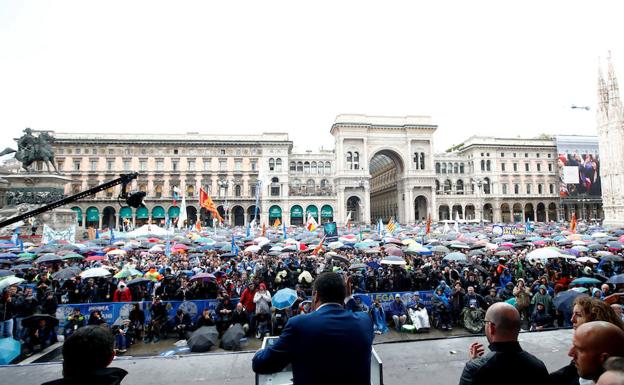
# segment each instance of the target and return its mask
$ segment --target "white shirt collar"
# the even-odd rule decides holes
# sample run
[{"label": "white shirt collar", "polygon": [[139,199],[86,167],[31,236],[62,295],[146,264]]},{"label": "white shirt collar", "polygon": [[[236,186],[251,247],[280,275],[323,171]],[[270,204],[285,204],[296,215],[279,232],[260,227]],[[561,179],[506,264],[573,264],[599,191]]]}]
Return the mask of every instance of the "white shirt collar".
[{"label": "white shirt collar", "polygon": [[325,303],[320,306],[315,310],[317,311],[321,309],[321,308],[327,305],[337,305],[342,307],[342,304],[338,303],[328,302],[329,303]]}]

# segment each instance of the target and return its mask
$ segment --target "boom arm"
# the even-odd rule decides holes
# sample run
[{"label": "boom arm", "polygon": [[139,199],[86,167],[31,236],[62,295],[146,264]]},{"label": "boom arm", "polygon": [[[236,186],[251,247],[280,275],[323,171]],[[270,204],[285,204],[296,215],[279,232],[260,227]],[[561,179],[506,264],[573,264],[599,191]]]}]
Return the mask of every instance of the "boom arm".
[{"label": "boom arm", "polygon": [[54,209],[79,200],[120,184],[124,185],[123,186],[121,195],[125,197],[126,192],[125,189],[127,184],[132,180],[137,178],[139,174],[135,172],[136,173],[125,174],[121,174],[120,177],[76,194],[65,198],[14,217],[0,222],[0,228],[8,226],[12,224],[35,216]]}]

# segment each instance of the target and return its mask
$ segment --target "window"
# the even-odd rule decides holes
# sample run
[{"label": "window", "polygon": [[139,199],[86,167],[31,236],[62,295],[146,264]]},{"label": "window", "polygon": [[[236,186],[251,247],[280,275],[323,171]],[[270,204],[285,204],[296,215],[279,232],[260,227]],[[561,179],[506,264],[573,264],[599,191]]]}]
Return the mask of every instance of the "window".
[{"label": "window", "polygon": [[163,186],[161,185],[156,185],[154,189],[155,197],[158,198],[162,198]]},{"label": "window", "polygon": [[187,159],[187,170],[190,171],[195,171],[196,163],[195,159]]},{"label": "window", "polygon": [[79,155],[80,153],[81,155],[81,150],[82,149],[78,148],[75,150],[75,154]]},{"label": "window", "polygon": [[291,172],[295,172],[296,170],[296,163],[294,162],[290,162],[289,165],[289,171]]},{"label": "window", "polygon": [[107,170],[109,171],[113,171],[114,167],[114,160],[109,160],[111,159],[107,160]]},{"label": "window", "polygon": [[316,174],[318,173],[317,162],[313,161],[312,163],[311,161],[311,174]]},{"label": "window", "polygon": [[501,171],[506,171],[506,163],[501,163]]},{"label": "window", "polygon": [[526,172],[530,171],[530,165],[529,163],[525,163],[525,170]]},{"label": "window", "polygon": [[526,194],[531,194],[531,184],[526,184]]},{"label": "window", "polygon": [[308,194],[313,194],[315,191],[315,183],[313,179],[309,179],[306,183],[306,190]]},{"label": "window", "polygon": [[483,184],[483,188],[484,194],[490,194],[491,192],[491,186],[489,178],[484,178]]},{"label": "window", "polygon": [[275,171],[275,160],[274,158],[270,158],[269,161],[269,171]]},{"label": "window", "polygon": [[539,195],[543,194],[543,184],[538,184],[538,194],[541,194]]},{"label": "window", "polygon": [[525,153],[525,158],[528,158],[529,154],[527,153]]},{"label": "window", "polygon": [[178,171],[179,167],[178,165],[178,161],[176,160],[172,160],[172,171]]},{"label": "window", "polygon": [[456,183],[456,193],[459,195],[463,195],[464,193],[464,184],[462,180],[458,180]]},{"label": "window", "polygon": [[436,162],[435,166],[435,170],[436,174],[440,174],[441,172],[441,168],[440,163],[438,163]]},{"label": "window", "polygon": [[178,149],[174,149],[173,152],[174,155],[177,155],[178,153]]},{"label": "window", "polygon": [[358,170],[359,168],[359,152],[354,152],[353,159],[353,168],[354,170]]},{"label": "window", "polygon": [[62,171],[64,168],[64,162],[62,161],[57,161],[57,166],[59,171]]},{"label": "window", "polygon": [[546,156],[549,158],[551,158],[551,154],[550,153]]},{"label": "window", "polygon": [[222,171],[226,171],[227,169],[227,161],[223,159],[219,160],[219,170]]},{"label": "window", "polygon": [[507,183],[503,183],[502,186],[502,194],[507,194]]},{"label": "window", "polygon": [[481,165],[481,171],[485,171],[485,160],[482,159],[480,163]]},{"label": "window", "polygon": [[503,153],[501,153],[500,156],[502,158],[506,155]]},{"label": "window", "polygon": [[331,164],[328,160],[326,163],[325,161],[325,173],[326,175],[330,175],[331,173]]},{"label": "window", "polygon": [[123,160],[123,165],[124,171],[130,171],[131,167],[131,161],[126,159]]},{"label": "window", "polygon": [[146,171],[147,169],[147,160],[140,160],[139,165],[140,171]]},{"label": "window", "polygon": [[310,164],[307,160],[306,162],[304,162],[303,166],[303,170],[304,174],[309,174],[310,172]]},{"label": "window", "polygon": [[109,188],[105,190],[105,194],[107,198],[111,198],[113,197],[114,189],[113,187],[109,187]]},{"label": "window", "polygon": [[242,169],[242,160],[238,159],[236,159],[235,162],[235,171],[241,171]]},{"label": "window", "polygon": [[256,184],[254,183],[250,185],[250,195],[255,197],[256,193]]},{"label": "window", "polygon": [[240,197],[241,195],[241,187],[240,185],[236,185],[234,191],[235,189],[235,195],[236,197]]},{"label": "window", "polygon": [[347,152],[346,159],[347,165],[347,169],[352,169],[352,158],[353,160],[352,154],[351,152]]},{"label": "window", "polygon": [[441,166],[441,173],[444,174],[446,173],[446,163],[442,163]]},{"label": "window", "polygon": [[513,163],[513,171],[516,172],[518,171],[518,163]]},{"label": "window", "polygon": [[415,168],[418,169],[420,168],[420,162],[419,153],[414,153],[413,161],[415,164]]},{"label": "window", "polygon": [[302,171],[303,173],[303,162],[299,161],[301,162],[297,162],[296,169],[296,171],[301,173]]},{"label": "window", "polygon": [[549,163],[548,166],[548,171],[551,172],[552,172],[553,167],[552,163]]},{"label": "window", "polygon": [[256,171],[257,169],[257,161],[255,160],[253,160],[250,162],[251,168],[252,171]]},{"label": "window", "polygon": [[221,149],[220,152],[221,155],[225,155],[226,154],[226,150],[225,149]]},{"label": "window", "polygon": [[163,171],[164,169],[164,160],[157,160],[156,163],[156,171]]},{"label": "window", "polygon": [[91,160],[90,163],[90,171],[96,171],[97,169],[97,162],[98,164],[97,160]]},{"label": "window", "polygon": [[279,196],[280,194],[280,190],[279,179],[275,177],[271,179],[270,194],[272,196]]},{"label": "window", "polygon": [[423,170],[425,169],[425,154],[426,153],[422,152],[420,154],[420,169]]},{"label": "window", "polygon": [[491,161],[488,159],[486,162],[486,171],[491,171]]},{"label": "window", "polygon": [[328,188],[329,186],[329,181],[326,179],[322,179],[320,183],[320,187],[323,188]]},{"label": "window", "polygon": [[73,170],[76,171],[80,171],[80,161],[74,160],[73,163]]},{"label": "window", "polygon": [[205,159],[203,161],[203,170],[205,171],[209,171],[210,169],[211,162],[209,160]]},{"label": "window", "polygon": [[536,157],[539,158],[540,158],[540,153],[536,153]]},{"label": "window", "polygon": [[277,172],[281,172],[282,170],[282,160],[281,158],[277,158],[276,161],[276,167],[275,171]]},{"label": "window", "polygon": [[459,167],[458,163],[454,163],[453,168],[453,173],[457,174],[459,171]]},{"label": "window", "polygon": [[465,173],[465,168],[464,163],[460,163],[460,173],[463,174]]},{"label": "window", "polygon": [[517,154],[515,153],[513,153],[513,157],[516,158]]},{"label": "window", "polygon": [[537,171],[540,172],[541,170],[541,163],[537,163],[536,166]]},{"label": "window", "polygon": [[519,184],[514,184],[514,194],[519,194]]},{"label": "window", "polygon": [[549,190],[550,194],[554,194],[554,184],[550,184],[549,186]]},{"label": "window", "polygon": [[187,197],[193,197],[195,192],[195,188],[194,185],[187,185],[186,191]]}]

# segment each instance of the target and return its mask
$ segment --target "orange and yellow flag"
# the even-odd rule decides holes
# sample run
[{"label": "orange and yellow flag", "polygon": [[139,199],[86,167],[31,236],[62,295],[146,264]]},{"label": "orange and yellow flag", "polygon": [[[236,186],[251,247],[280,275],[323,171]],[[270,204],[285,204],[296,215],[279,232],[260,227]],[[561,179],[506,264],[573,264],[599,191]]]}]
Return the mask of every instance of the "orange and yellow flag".
[{"label": "orange and yellow flag", "polygon": [[572,217],[570,223],[570,231],[574,233],[576,231],[577,223],[576,214],[574,213],[573,212]]},{"label": "orange and yellow flag", "polygon": [[429,215],[426,223],[426,234],[429,234],[431,230],[431,215]]},{"label": "orange and yellow flag", "polygon": [[315,249],[314,249],[312,253],[313,255],[317,255],[323,248],[323,244],[325,239],[325,237],[323,237]]},{"label": "orange and yellow flag", "polygon": [[274,222],[273,227],[278,228],[281,224],[281,222],[279,218],[276,218]]},{"label": "orange and yellow flag", "polygon": [[223,222],[223,218],[220,215],[214,203],[210,197],[207,193],[203,188],[200,188],[199,201],[200,206],[204,208],[208,211],[212,213],[220,222]]}]

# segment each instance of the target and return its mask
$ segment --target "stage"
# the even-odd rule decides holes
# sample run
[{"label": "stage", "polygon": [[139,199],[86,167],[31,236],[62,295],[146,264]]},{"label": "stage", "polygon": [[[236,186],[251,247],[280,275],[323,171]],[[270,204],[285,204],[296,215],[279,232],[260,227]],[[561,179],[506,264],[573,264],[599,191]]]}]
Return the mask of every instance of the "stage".
[{"label": "stage", "polygon": [[[251,360],[254,352],[239,352],[235,353],[211,353],[172,357],[144,357],[138,358],[126,357],[115,360],[111,366],[122,368],[130,372],[122,384],[140,385],[174,383],[189,383],[244,385],[254,384],[255,376],[251,369]],[[416,384],[445,385],[458,383],[461,372],[467,359],[468,346],[475,341],[487,344],[484,336],[479,337],[457,337],[409,342],[381,343],[376,344],[375,348],[383,363],[383,382],[388,385],[411,383]],[[520,338],[522,347],[544,361],[549,371],[554,371],[569,363],[571,359],[566,355],[571,345],[572,329],[541,332],[521,333]],[[61,363],[52,363],[6,366],[0,367],[0,376],[5,384],[18,385],[27,385],[38,384],[61,377]]]}]

